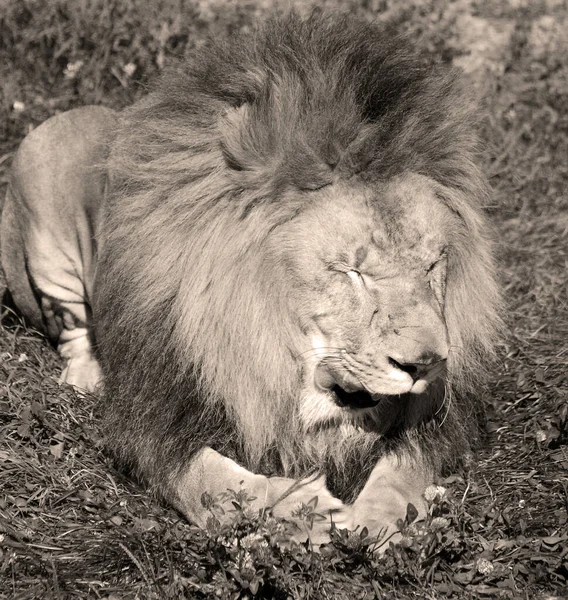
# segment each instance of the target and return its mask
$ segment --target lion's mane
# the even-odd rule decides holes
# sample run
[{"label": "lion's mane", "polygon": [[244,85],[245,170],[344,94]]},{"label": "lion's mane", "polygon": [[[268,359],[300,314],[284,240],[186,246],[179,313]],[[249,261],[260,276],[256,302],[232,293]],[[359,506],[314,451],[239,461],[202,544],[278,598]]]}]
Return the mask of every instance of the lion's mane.
[{"label": "lion's mane", "polygon": [[[98,350],[104,375],[105,412],[109,445],[120,461],[159,491],[206,444],[252,469],[295,476],[323,467],[313,457],[331,463],[330,472],[350,472],[348,465],[355,461],[354,478],[361,478],[361,464],[401,442],[420,446],[425,457],[435,463],[467,449],[475,403],[472,399],[482,386],[485,357],[491,354],[498,326],[499,293],[495,282],[490,241],[482,208],[487,198],[486,182],[479,168],[470,108],[454,75],[428,67],[410,51],[408,43],[375,26],[344,16],[317,16],[302,19],[295,15],[271,21],[254,35],[210,42],[165,74],[150,94],[125,112],[108,163],[110,187],[101,234],[94,304]],[[293,218],[310,200],[310,191],[331,182],[331,176],[356,177],[369,183],[385,182],[406,172],[426,174],[443,186],[445,203],[461,215],[468,232],[454,250],[449,264],[445,312],[451,347],[446,406],[431,422],[406,431],[403,412],[388,436],[364,432],[365,444],[351,445],[339,429],[320,432],[310,441],[298,426],[297,407],[301,383],[301,369],[289,350],[289,335],[299,327],[286,302],[286,293],[263,259],[263,242],[275,227]]]}]

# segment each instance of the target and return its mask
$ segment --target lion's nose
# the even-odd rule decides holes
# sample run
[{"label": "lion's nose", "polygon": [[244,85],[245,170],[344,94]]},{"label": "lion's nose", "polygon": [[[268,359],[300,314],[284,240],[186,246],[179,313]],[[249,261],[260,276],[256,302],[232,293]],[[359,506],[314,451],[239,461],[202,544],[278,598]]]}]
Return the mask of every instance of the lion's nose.
[{"label": "lion's nose", "polygon": [[426,353],[421,356],[419,360],[413,361],[409,361],[399,356],[394,357],[392,356],[388,357],[389,363],[394,367],[408,374],[415,381],[424,378],[435,369],[439,369],[446,362],[446,358],[434,353]]}]

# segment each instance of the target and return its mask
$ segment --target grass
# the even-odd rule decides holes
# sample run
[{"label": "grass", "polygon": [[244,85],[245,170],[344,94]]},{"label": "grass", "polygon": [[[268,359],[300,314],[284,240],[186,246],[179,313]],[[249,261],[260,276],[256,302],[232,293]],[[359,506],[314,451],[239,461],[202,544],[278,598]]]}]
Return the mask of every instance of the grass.
[{"label": "grass", "polygon": [[[568,324],[567,311],[568,219],[568,41],[568,9],[562,0],[399,0],[353,0],[324,3],[383,20],[411,35],[429,57],[463,67],[469,83],[485,97],[482,133],[487,146],[486,167],[494,188],[494,204],[489,208],[497,230],[502,281],[507,295],[510,330],[488,391],[486,434],[475,461],[442,481],[448,492],[434,501],[425,526],[407,525],[404,545],[391,548],[381,560],[368,552],[369,540],[357,533],[339,535],[321,555],[279,544],[282,534],[278,523],[257,521],[246,512],[246,498],[235,498],[234,524],[198,531],[115,471],[101,449],[95,399],[56,384],[62,363],[48,343],[7,314],[0,335],[0,598],[233,598],[257,596],[276,598],[565,598],[568,587]],[[182,56],[209,34],[221,35],[235,28],[248,27],[275,5],[269,1],[252,2],[152,0],[5,0],[0,3],[0,77],[2,93],[0,123],[0,193],[5,186],[11,156],[26,132],[56,112],[91,102],[122,107],[144,93],[145,83],[175,55]]]}]

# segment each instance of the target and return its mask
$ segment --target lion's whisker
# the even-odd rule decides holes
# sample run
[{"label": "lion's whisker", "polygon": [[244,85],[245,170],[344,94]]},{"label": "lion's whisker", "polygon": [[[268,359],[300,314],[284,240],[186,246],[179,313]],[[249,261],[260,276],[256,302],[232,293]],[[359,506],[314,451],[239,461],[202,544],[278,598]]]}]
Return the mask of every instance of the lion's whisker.
[{"label": "lion's whisker", "polygon": [[292,356],[296,359],[308,356],[311,354],[318,355],[318,353],[340,352],[342,348],[330,346],[328,347],[324,346],[320,348],[311,348]]},{"label": "lion's whisker", "polygon": [[439,423],[437,427],[441,428],[447,419],[449,415],[452,403],[452,398],[453,398],[451,382],[450,380],[445,380],[444,391],[444,396],[442,402],[439,407],[434,416],[438,416],[445,406],[445,412],[443,417]]}]

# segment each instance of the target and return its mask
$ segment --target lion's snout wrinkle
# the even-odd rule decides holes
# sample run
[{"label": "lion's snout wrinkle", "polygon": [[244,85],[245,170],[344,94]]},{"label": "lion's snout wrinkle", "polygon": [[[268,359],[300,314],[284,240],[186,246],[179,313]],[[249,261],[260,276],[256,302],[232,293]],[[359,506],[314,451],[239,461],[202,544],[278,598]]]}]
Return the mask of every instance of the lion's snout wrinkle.
[{"label": "lion's snout wrinkle", "polygon": [[399,373],[405,373],[415,382],[422,379],[430,380],[431,376],[440,374],[444,372],[449,353],[448,331],[445,321],[438,308],[433,305],[430,293],[417,292],[417,297],[421,299],[419,306],[411,308],[401,317],[389,320],[390,330],[386,335],[384,341],[388,363]]}]

